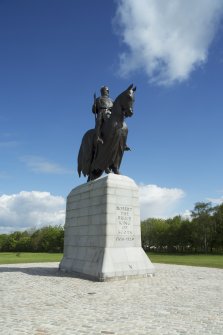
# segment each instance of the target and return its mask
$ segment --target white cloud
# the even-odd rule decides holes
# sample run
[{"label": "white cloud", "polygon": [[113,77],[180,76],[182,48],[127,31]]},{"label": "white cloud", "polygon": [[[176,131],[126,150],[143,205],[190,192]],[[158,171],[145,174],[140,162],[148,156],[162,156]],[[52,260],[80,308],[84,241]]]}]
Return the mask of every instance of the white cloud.
[{"label": "white cloud", "polygon": [[156,185],[139,185],[139,194],[140,206],[141,218],[142,220],[153,217],[164,218],[170,217],[176,215],[177,215],[176,210],[177,205],[179,200],[183,198],[185,194],[183,190],[176,188],[163,188]]},{"label": "white cloud", "polygon": [[223,196],[219,198],[208,198],[207,201],[212,202],[214,204],[219,205],[223,203]]},{"label": "white cloud", "polygon": [[[65,222],[65,199],[60,196],[54,196],[48,192],[30,191],[32,192],[22,191],[20,193],[9,195],[4,195],[0,196],[0,233],[4,233],[33,228],[37,228],[49,225],[63,225]],[[154,185],[139,185],[139,196],[141,212],[141,219],[145,219],[151,217],[155,217],[164,218],[176,215],[176,207],[179,201],[184,195],[184,191],[176,188],[164,188]]]},{"label": "white cloud", "polygon": [[63,225],[65,221],[65,199],[60,196],[54,196],[47,192],[32,191],[32,192],[23,191],[17,194],[8,195],[4,195],[0,196],[0,233],[7,232],[12,232],[18,230],[23,230],[28,229],[34,227],[40,227],[48,225]]},{"label": "white cloud", "polygon": [[180,215],[185,219],[191,220],[192,219],[191,215],[191,211],[187,209]]},{"label": "white cloud", "polygon": [[21,160],[33,171],[39,173],[61,174],[69,174],[73,172],[71,171],[58,165],[58,164],[50,162],[43,158],[38,156],[28,155],[21,158]]},{"label": "white cloud", "polygon": [[151,82],[167,85],[176,81],[180,82],[187,79],[192,71],[207,60],[208,50],[218,28],[223,12],[223,0],[134,0],[117,0],[118,6],[116,16],[114,20],[114,25],[121,37],[123,42],[129,49],[120,55],[120,73],[124,76],[136,70],[142,70],[147,74]]}]

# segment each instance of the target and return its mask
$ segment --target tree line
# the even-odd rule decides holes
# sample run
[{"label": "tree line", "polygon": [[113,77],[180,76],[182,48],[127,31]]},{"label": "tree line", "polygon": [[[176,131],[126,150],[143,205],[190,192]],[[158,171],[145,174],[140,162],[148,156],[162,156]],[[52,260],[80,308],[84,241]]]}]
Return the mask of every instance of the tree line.
[{"label": "tree line", "polygon": [[20,232],[19,231],[8,234],[0,234],[0,251],[5,252],[53,252],[51,253],[59,252],[57,253],[63,252],[64,236],[64,228],[61,226],[47,226],[49,227],[44,227],[40,229]]},{"label": "tree line", "polygon": [[[212,206],[211,203],[197,202],[191,214],[191,219],[186,219],[180,216],[175,216],[174,218],[164,219],[150,218],[141,222],[142,245],[145,251],[165,252],[216,253],[223,253],[223,204],[216,206]],[[21,232],[16,232],[9,234],[0,234],[0,251],[5,252],[63,252],[64,236],[64,226],[48,226],[40,229]]]},{"label": "tree line", "polygon": [[223,253],[223,204],[216,206],[212,206],[211,203],[199,202],[196,203],[192,212],[191,213],[191,219],[186,219],[180,216],[176,216],[170,219],[159,219],[151,218],[143,221],[141,225],[142,239],[142,243],[144,250],[149,251],[161,252],[204,253]]}]

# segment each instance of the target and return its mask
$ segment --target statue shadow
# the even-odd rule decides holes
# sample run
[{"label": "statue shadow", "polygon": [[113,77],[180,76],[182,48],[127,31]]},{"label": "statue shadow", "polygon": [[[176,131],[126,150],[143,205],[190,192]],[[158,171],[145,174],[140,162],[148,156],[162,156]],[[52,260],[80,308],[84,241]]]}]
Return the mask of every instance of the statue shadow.
[{"label": "statue shadow", "polygon": [[59,270],[59,266],[57,267],[44,267],[39,266],[35,267],[32,266],[28,267],[23,267],[17,266],[19,267],[13,266],[0,266],[0,273],[16,273],[21,272],[28,275],[32,276],[59,277],[63,277],[81,279],[91,281],[97,281],[95,280],[78,273],[72,272],[74,273],[67,273]]}]

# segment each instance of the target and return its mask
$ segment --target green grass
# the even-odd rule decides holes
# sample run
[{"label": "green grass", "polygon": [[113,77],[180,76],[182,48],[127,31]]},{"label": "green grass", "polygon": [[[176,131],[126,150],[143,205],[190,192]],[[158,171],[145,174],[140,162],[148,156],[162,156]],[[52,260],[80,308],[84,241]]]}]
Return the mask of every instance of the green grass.
[{"label": "green grass", "polygon": [[195,266],[208,267],[219,268],[223,269],[223,255],[212,255],[196,254],[192,255],[182,254],[169,254],[147,253],[151,261],[151,262],[158,263],[173,264],[184,265]]},{"label": "green grass", "polygon": [[[223,255],[198,255],[172,254],[168,254],[148,253],[150,260],[155,263],[177,264],[182,265],[198,266],[219,268],[223,268]],[[9,264],[24,263],[47,262],[60,262],[62,258],[63,254],[61,253],[33,253],[23,252],[19,253],[7,252],[0,252],[0,264]]]},{"label": "green grass", "polygon": [[19,253],[13,252],[0,252],[0,264],[7,264],[26,263],[46,262],[59,262],[62,258],[63,254],[61,253],[35,253],[23,252]]}]

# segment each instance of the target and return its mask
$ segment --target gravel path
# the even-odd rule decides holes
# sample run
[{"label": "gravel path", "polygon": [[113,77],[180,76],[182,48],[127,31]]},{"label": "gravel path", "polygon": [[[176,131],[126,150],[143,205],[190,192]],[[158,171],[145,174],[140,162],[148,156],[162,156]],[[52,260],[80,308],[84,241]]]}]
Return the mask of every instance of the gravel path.
[{"label": "gravel path", "polygon": [[185,334],[196,335],[223,335],[223,270],[219,269],[173,265],[155,264],[156,274],[153,278],[134,279],[126,281],[104,282],[95,282],[75,277],[69,277],[58,272],[58,263],[40,263],[32,264],[0,265],[0,334],[5,335],[80,335],[84,334],[93,335],[111,334],[120,335],[181,335]]}]

